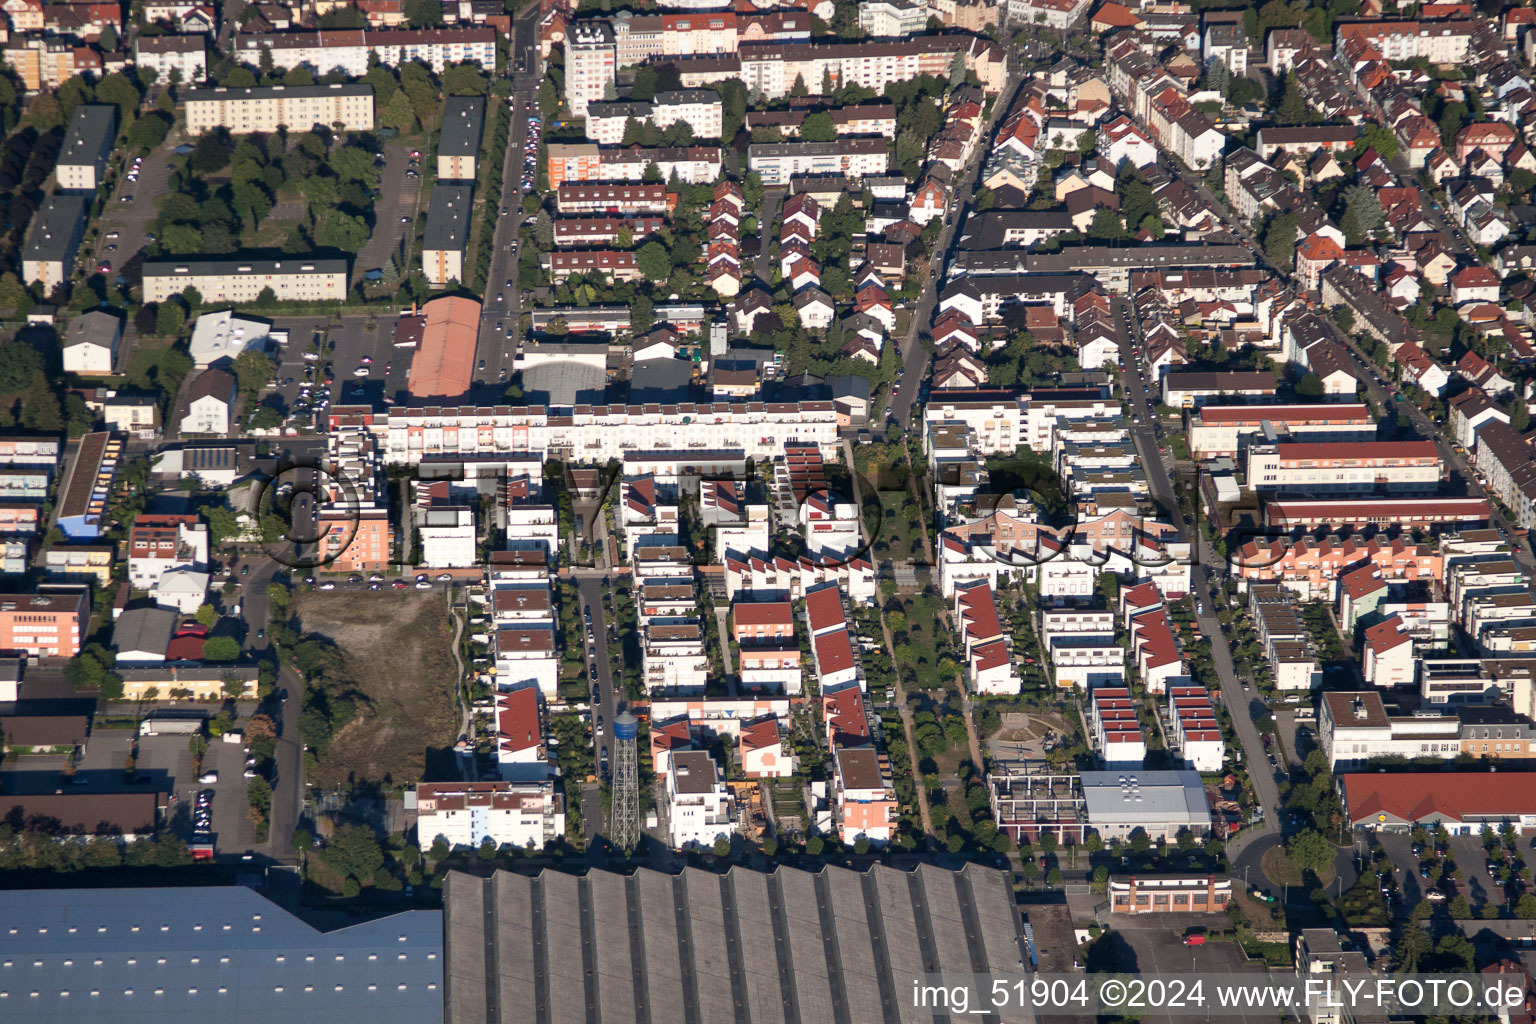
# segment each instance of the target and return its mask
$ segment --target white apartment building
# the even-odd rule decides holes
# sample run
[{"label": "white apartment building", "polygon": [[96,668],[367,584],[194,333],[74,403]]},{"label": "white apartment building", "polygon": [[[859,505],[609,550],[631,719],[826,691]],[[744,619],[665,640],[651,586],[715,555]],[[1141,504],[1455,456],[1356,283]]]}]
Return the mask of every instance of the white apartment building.
[{"label": "white apartment building", "polygon": [[966,663],[967,684],[973,692],[983,694],[1018,694],[1022,684],[1014,670],[1010,637],[1003,630],[990,583],[985,580],[973,580],[956,586],[954,598],[954,620],[961,637]]},{"label": "white apartment building", "polygon": [[1191,685],[1170,685],[1167,690],[1168,702],[1167,715],[1171,728],[1170,737],[1188,767],[1204,773],[1215,773],[1221,770],[1225,755],[1224,743],[1209,694],[1204,687]]},{"label": "white apartment building", "polygon": [[[517,452],[560,453],[569,461],[584,463],[622,460],[630,453],[649,450],[696,451],[740,450],[744,457],[770,459],[783,453],[783,445],[790,440],[818,444],[825,458],[836,459],[839,451],[837,413],[831,401],[765,404],[741,401],[653,406],[581,406],[574,409],[550,409],[542,407],[393,407],[383,416],[373,415],[371,426],[389,463],[415,465],[427,456],[476,455]],[[343,415],[344,409],[332,409],[333,418]]]},{"label": "white apartment building", "polygon": [[1436,446],[1430,441],[1369,441],[1343,442],[1255,444],[1248,448],[1246,468],[1248,486],[1260,493],[1289,491],[1332,495],[1386,493],[1399,494],[1431,494],[1438,490],[1441,478],[1441,464]]},{"label": "white apartment building", "polygon": [[495,781],[483,782],[421,783],[414,792],[407,791],[408,803],[413,796],[417,815],[418,847],[425,853],[441,838],[451,849],[464,848],[477,849],[488,841],[496,847],[513,846],[526,849],[539,849],[565,834],[564,794],[553,782],[523,783]]},{"label": "white apartment building", "polygon": [[1379,692],[1328,692],[1323,694],[1318,716],[1319,745],[1334,771],[1364,768],[1372,758],[1385,756],[1454,758],[1461,752],[1460,723],[1456,717],[1435,715],[1388,716]]},{"label": "white apartment building", "polygon": [[925,32],[930,11],[927,5],[903,0],[863,0],[858,6],[858,26],[866,36],[877,38],[898,38]]},{"label": "white apartment building", "polygon": [[478,565],[476,524],[473,510],[464,506],[434,505],[417,510],[417,532],[422,548],[423,565],[432,568],[462,568]]},{"label": "white apartment building", "polygon": [[70,373],[104,375],[112,373],[123,331],[123,319],[100,310],[93,310],[70,320],[62,345],[63,369]]},{"label": "white apartment building", "polygon": [[284,127],[292,131],[306,131],[316,125],[352,132],[371,131],[375,126],[375,99],[373,87],[367,84],[335,83],[313,86],[225,87],[187,91],[184,95],[187,134],[195,136],[223,127],[233,134],[270,133]]},{"label": "white apartment building", "polygon": [[278,300],[303,301],[339,301],[347,295],[348,262],[343,259],[319,259],[287,258],[280,260],[248,260],[222,258],[216,259],[147,262],[142,271],[145,302],[161,302],[184,291],[188,286],[195,288],[207,303],[251,303],[265,290],[270,289]]},{"label": "white apartment building", "polygon": [[792,178],[804,176],[840,176],[852,179],[883,175],[889,168],[889,140],[848,137],[829,142],[796,142],[755,144],[748,147],[749,168],[760,173],[765,186],[786,185]]},{"label": "white apartment building", "polygon": [[269,49],[273,66],[284,71],[305,66],[320,76],[336,70],[354,79],[365,76],[371,56],[387,67],[397,67],[418,61],[430,67],[440,77],[447,64],[473,63],[490,72],[496,68],[496,29],[484,25],[460,28],[363,30],[355,29],[280,32],[261,35],[236,35],[235,47],[239,61],[253,68],[261,65],[261,51]]},{"label": "white apartment building", "polygon": [[56,166],[58,188],[67,191],[94,192],[102,182],[108,159],[115,145],[119,115],[115,106],[100,104],[82,104],[75,109]]},{"label": "white apartment building", "polygon": [[1050,660],[1056,686],[1060,688],[1080,688],[1086,690],[1102,685],[1121,685],[1124,681],[1125,649],[1120,645],[1112,629],[1106,633],[1068,633],[1055,635],[1043,644],[1044,652]]},{"label": "white apartment building", "polygon": [[708,849],[721,837],[730,838],[737,830],[733,801],[712,758],[704,750],[673,751],[666,784],[666,808],[668,829],[672,846],[679,849],[695,846]]},{"label": "white apartment building", "polygon": [[1088,0],[1007,0],[1006,7],[1009,20],[1021,24],[1042,26],[1057,31],[1067,31],[1084,15],[1090,5]]},{"label": "white apartment building", "polygon": [[140,515],[128,534],[128,576],[133,589],[148,590],[165,572],[175,569],[206,569],[209,557],[209,542],[207,526],[192,516],[164,516]]},{"label": "white apartment building", "polygon": [[491,637],[496,661],[496,684],[499,690],[510,690],[533,684],[547,697],[555,696],[558,685],[559,664],[555,647],[555,630],[552,622],[514,622],[497,625]]},{"label": "white apartment building", "polygon": [[1141,769],[1147,752],[1145,740],[1139,721],[1135,702],[1127,688],[1103,686],[1092,690],[1089,721],[1094,747],[1107,769]]},{"label": "white apartment building", "polygon": [[661,691],[678,694],[704,694],[707,684],[709,664],[704,645],[704,629],[696,618],[656,618],[645,624],[642,651],[643,676],[648,693]]},{"label": "white apartment building", "polygon": [[183,84],[200,84],[207,79],[207,58],[206,37],[201,34],[167,34],[158,36],[138,35],[134,42],[136,62],[140,68],[155,72],[159,82],[169,82],[174,78]]},{"label": "white apartment building", "polygon": [[719,139],[723,131],[723,102],[718,92],[707,89],[686,89],[658,92],[652,102],[651,120],[656,127],[663,130],[678,122],[687,122],[692,128],[696,139]]},{"label": "white apartment building", "polygon": [[617,66],[614,34],[609,22],[596,19],[584,19],[571,24],[565,44],[565,81],[567,106],[574,117],[585,117],[588,103],[604,100],[614,85]]},{"label": "white apartment building", "polygon": [[1367,406],[1356,403],[1318,403],[1303,405],[1205,405],[1192,412],[1188,438],[1191,454],[1197,459],[1239,455],[1250,443],[1261,442],[1272,433],[1290,440],[1313,442],[1374,441],[1377,436],[1376,426]]}]

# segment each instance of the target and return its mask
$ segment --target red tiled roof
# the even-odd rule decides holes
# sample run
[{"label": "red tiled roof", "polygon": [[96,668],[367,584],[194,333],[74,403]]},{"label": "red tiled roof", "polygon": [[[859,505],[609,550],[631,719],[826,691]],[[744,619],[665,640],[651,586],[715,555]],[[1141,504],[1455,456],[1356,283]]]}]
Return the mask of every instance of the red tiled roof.
[{"label": "red tiled roof", "polygon": [[519,751],[538,746],[543,740],[539,711],[538,690],[534,687],[527,687],[501,695],[498,701],[498,727],[502,750]]},{"label": "red tiled roof", "polygon": [[1351,821],[1359,822],[1383,813],[1410,822],[1438,815],[1454,821],[1461,821],[1468,817],[1513,817],[1536,814],[1536,772],[1500,772],[1495,773],[1473,772],[1400,772],[1351,774],[1340,776]]},{"label": "red tiled roof", "polygon": [[749,625],[766,625],[787,626],[792,625],[793,619],[792,605],[788,602],[737,602],[732,605],[731,613],[737,627]]},{"label": "red tiled roof", "polygon": [[846,621],[843,610],[840,589],[836,584],[830,582],[810,589],[806,593],[806,603],[808,620],[813,633],[842,624]]},{"label": "red tiled roof", "polygon": [[820,673],[824,676],[852,668],[854,663],[850,638],[846,629],[839,629],[814,638],[816,662]]},{"label": "red tiled roof", "polygon": [[1406,643],[1411,643],[1412,639],[1402,628],[1402,618],[1395,614],[1389,618],[1366,629],[1364,635],[1365,643],[1375,654],[1380,655],[1392,650]]}]

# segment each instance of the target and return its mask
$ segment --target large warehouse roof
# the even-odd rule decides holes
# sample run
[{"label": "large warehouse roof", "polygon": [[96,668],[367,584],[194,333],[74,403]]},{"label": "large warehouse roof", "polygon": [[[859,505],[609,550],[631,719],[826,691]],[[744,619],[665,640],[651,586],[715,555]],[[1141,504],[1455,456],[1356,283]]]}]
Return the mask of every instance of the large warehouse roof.
[{"label": "large warehouse roof", "polygon": [[332,1024],[346,1020],[364,1020],[372,1024],[429,1024],[443,1020],[442,914],[438,911],[409,911],[322,934],[250,889],[238,886],[202,887],[74,890],[17,890],[0,892],[0,962],[0,1005],[10,1005],[30,1024],[205,1024],[212,1021],[257,1020],[296,1024]]},{"label": "large warehouse roof", "polygon": [[428,302],[423,308],[425,316],[422,338],[413,358],[408,384],[409,394],[415,398],[450,398],[463,395],[471,386],[481,304],[473,299],[459,296],[445,296]]},{"label": "large warehouse roof", "polygon": [[1210,813],[1200,774],[1192,770],[1172,771],[1090,771],[1081,773],[1081,783],[1090,823],[1138,823],[1150,820],[1159,823],[1170,821],[1169,815],[1207,821]]},{"label": "large warehouse roof", "polygon": [[957,975],[984,973],[1006,980],[1023,977],[1024,943],[1010,883],[1003,872],[972,864],[957,873],[924,864],[912,873],[877,865],[865,874],[831,866],[816,873],[781,867],[769,875],[737,867],[722,875],[691,868],[676,877],[642,868],[631,876],[593,870],[581,878],[546,870],[533,878],[502,871],[487,879],[451,872],[444,887],[448,947],[448,1021],[461,1024],[583,1021],[594,1024],[750,1021],[754,1024],[834,1024],[838,1021],[910,1021],[931,1024],[933,1015],[912,1007],[912,981],[940,971]]}]

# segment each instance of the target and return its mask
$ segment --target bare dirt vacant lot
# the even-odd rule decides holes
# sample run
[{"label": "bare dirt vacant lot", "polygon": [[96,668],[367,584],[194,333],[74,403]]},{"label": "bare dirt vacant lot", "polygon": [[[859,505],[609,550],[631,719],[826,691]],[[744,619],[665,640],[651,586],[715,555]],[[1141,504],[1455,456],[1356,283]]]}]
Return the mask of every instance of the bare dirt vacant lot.
[{"label": "bare dirt vacant lot", "polygon": [[321,787],[338,787],[353,781],[373,780],[386,784],[421,780],[430,752],[446,750],[454,745],[459,717],[454,703],[455,667],[451,651],[452,629],[441,593],[311,592],[300,596],[296,606],[303,631],[328,637],[346,656],[349,676],[373,704],[340,730],[326,750],[312,782]]}]

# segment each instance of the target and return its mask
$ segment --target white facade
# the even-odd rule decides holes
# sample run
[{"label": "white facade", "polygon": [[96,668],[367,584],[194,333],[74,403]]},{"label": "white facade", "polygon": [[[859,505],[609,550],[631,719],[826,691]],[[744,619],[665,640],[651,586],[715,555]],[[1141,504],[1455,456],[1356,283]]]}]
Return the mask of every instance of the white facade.
[{"label": "white facade", "polygon": [[925,31],[930,11],[926,4],[911,3],[904,0],[865,0],[858,5],[858,26],[865,35],[876,38],[897,38],[915,34]]},{"label": "white facade", "polygon": [[466,507],[453,506],[428,508],[419,512],[417,531],[422,547],[423,565],[434,568],[462,568],[478,565],[474,512]]},{"label": "white facade", "polygon": [[705,751],[680,751],[674,753],[666,784],[666,810],[669,836],[673,847],[680,849],[691,846],[710,847],[722,836],[729,838],[737,831],[732,799],[721,778],[714,762]]},{"label": "white facade", "polygon": [[414,793],[417,813],[417,842],[425,853],[440,837],[453,849],[462,847],[477,849],[488,840],[497,847],[508,846],[538,849],[566,833],[562,793],[556,791],[554,783],[473,782],[421,784]]},{"label": "white facade", "polygon": [[196,399],[189,403],[187,415],[182,418],[179,427],[180,434],[212,434],[223,436],[230,433],[231,405],[229,400],[213,395],[206,395]]}]

